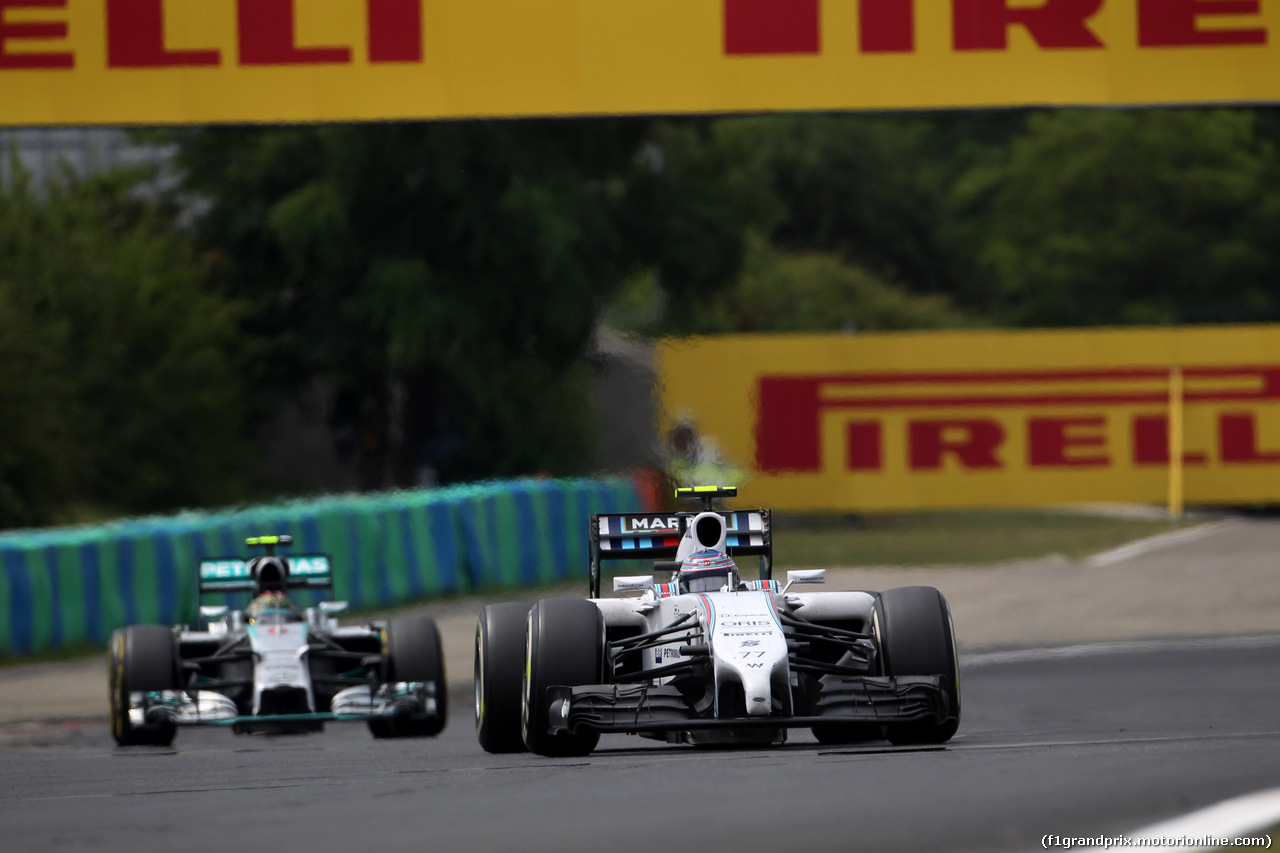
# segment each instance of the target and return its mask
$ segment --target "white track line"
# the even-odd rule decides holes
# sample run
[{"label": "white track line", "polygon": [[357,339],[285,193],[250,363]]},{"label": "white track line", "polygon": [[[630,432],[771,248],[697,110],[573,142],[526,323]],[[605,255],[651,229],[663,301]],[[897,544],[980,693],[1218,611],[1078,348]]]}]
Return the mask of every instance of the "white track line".
[{"label": "white track line", "polygon": [[[1238,837],[1255,836],[1280,824],[1280,787],[1233,799],[1168,821],[1143,828],[1125,837],[1136,840],[1174,839],[1225,838],[1229,843]],[[1224,845],[1214,844],[1210,846],[1180,846],[1175,848],[1189,853],[1220,850]],[[1079,853],[1096,853],[1105,847],[1079,848]],[[1239,849],[1268,849],[1269,844],[1261,847],[1245,847]],[[1124,849],[1117,844],[1111,850]]]},{"label": "white track line", "polygon": [[1087,565],[1098,567],[1106,566],[1160,549],[1196,540],[1208,535],[1231,523],[1229,519],[1160,534],[1136,541],[1117,548],[1094,555],[1085,561]]},{"label": "white track line", "polygon": [[1001,651],[971,654],[960,653],[962,669],[992,665],[1041,661],[1125,653],[1213,650],[1231,650],[1268,648],[1280,645],[1280,635],[1231,637],[1192,639],[1186,638],[1155,640],[1104,642],[1058,647]]}]

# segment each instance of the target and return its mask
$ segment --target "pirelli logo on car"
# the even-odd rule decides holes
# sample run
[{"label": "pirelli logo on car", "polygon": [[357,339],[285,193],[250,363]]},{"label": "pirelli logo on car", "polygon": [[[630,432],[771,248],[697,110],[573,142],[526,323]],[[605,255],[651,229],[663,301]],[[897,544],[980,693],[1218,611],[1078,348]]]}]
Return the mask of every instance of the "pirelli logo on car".
[{"label": "pirelli logo on car", "polygon": [[1053,332],[992,332],[812,337],[729,337],[661,350],[666,411],[694,421],[732,463],[752,468],[751,495],[781,510],[833,506],[850,510],[956,506],[992,506],[1121,501],[1165,502],[1175,472],[1188,502],[1250,503],[1280,500],[1280,326]]}]

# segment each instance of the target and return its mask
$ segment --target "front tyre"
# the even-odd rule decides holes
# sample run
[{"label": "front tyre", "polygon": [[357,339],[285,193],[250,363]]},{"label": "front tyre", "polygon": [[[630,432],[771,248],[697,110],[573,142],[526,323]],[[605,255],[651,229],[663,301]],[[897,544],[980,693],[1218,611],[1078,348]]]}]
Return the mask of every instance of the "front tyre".
[{"label": "front tyre", "polygon": [[370,731],[377,738],[436,736],[443,730],[447,721],[448,698],[442,647],[437,625],[430,617],[418,615],[399,617],[391,620],[385,630],[385,645],[380,676],[384,684],[392,685],[403,682],[420,683],[434,686],[435,710],[434,714],[423,710],[368,720]]},{"label": "front tyre", "polygon": [[524,602],[507,602],[485,606],[479,615],[475,641],[474,676],[476,734],[481,747],[489,753],[509,753],[527,751],[521,732],[522,698],[526,625],[531,605]]},{"label": "front tyre", "polygon": [[135,625],[113,631],[108,650],[110,723],[113,737],[119,746],[154,745],[169,746],[176,735],[176,724],[168,716],[154,717],[136,724],[130,716],[131,694],[180,690],[177,644],[172,629],[159,625]]},{"label": "front tyre", "polygon": [[919,586],[890,589],[880,594],[875,611],[884,672],[886,676],[940,675],[943,691],[949,703],[949,717],[940,723],[914,723],[890,725],[885,728],[889,742],[900,745],[939,744],[950,740],[958,728],[961,710],[958,665],[952,620],[946,600],[936,588]]},{"label": "front tyre", "polygon": [[602,683],[603,675],[605,629],[602,612],[592,602],[581,599],[559,598],[539,601],[531,609],[527,618],[521,725],[524,744],[534,754],[556,757],[588,755],[599,742],[599,732],[550,734],[548,688],[554,686],[573,686]]}]

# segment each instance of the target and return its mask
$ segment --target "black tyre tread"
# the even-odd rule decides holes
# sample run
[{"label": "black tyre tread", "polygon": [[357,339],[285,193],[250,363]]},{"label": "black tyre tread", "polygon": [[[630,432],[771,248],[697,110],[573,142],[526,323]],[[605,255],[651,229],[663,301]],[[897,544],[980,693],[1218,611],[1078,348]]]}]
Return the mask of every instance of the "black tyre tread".
[{"label": "black tyre tread", "polygon": [[525,602],[505,602],[486,606],[481,611],[477,624],[474,670],[476,692],[475,701],[476,733],[481,747],[488,753],[509,753],[526,751],[521,729],[522,682],[524,669],[526,623],[532,604]]},{"label": "black tyre tread", "polygon": [[933,587],[917,586],[891,589],[881,593],[876,605],[881,634],[882,665],[885,675],[942,675],[944,688],[954,713],[953,717],[940,724],[919,723],[886,727],[886,735],[892,743],[900,745],[937,744],[949,741],[958,729],[960,717],[959,677],[954,637],[949,608],[943,595]]},{"label": "black tyre tread", "polygon": [[153,745],[167,746],[173,742],[176,726],[163,724],[132,725],[128,713],[129,693],[180,689],[177,645],[171,628],[159,625],[134,625],[113,631],[108,651],[110,720],[113,737],[120,746]]},{"label": "black tyre tread", "polygon": [[556,757],[588,755],[599,742],[599,733],[551,735],[547,730],[549,725],[547,704],[544,700],[547,688],[554,685],[569,686],[601,683],[603,676],[604,621],[599,608],[587,599],[555,598],[541,600],[530,609],[526,642],[526,676],[523,688],[522,732],[525,744],[534,754]]}]

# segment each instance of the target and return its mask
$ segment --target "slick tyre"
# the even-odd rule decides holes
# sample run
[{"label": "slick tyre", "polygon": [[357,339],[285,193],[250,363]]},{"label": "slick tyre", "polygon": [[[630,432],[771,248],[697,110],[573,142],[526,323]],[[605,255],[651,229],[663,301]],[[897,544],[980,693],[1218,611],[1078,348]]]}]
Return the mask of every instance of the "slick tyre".
[{"label": "slick tyre", "polygon": [[370,732],[377,738],[437,736],[446,725],[448,704],[446,676],[441,642],[437,625],[429,616],[406,616],[390,620],[385,630],[385,646],[380,676],[384,683],[415,682],[435,684],[436,713],[409,714],[388,718],[369,720]]},{"label": "slick tyre", "polygon": [[588,600],[559,598],[539,601],[530,610],[527,621],[522,710],[522,734],[526,747],[535,754],[555,757],[588,755],[599,742],[599,733],[549,733],[549,705],[547,689],[553,686],[573,686],[602,683],[603,677],[604,643],[605,635],[603,617],[598,607]]},{"label": "slick tyre", "polygon": [[959,676],[954,634],[950,612],[944,597],[935,588],[919,586],[891,589],[881,593],[875,607],[876,631],[879,637],[884,674],[888,676],[940,675],[951,713],[942,723],[912,723],[886,726],[886,736],[890,742],[899,745],[939,744],[950,740],[957,730],[960,719],[960,699]]},{"label": "slick tyre", "polygon": [[523,602],[508,602],[489,605],[483,608],[478,619],[475,642],[474,675],[476,733],[481,747],[489,753],[509,753],[527,751],[521,731],[522,697],[526,625],[531,605]]},{"label": "slick tyre", "polygon": [[177,646],[172,629],[159,625],[136,625],[116,630],[111,637],[108,650],[110,721],[113,738],[121,746],[156,745],[166,746],[172,744],[177,726],[168,720],[134,724],[129,715],[131,694],[175,690],[180,688]]}]

